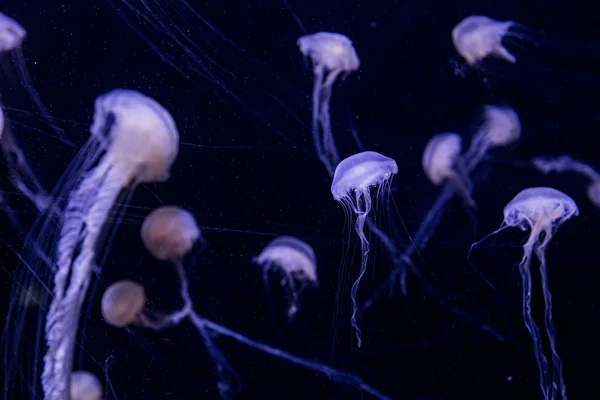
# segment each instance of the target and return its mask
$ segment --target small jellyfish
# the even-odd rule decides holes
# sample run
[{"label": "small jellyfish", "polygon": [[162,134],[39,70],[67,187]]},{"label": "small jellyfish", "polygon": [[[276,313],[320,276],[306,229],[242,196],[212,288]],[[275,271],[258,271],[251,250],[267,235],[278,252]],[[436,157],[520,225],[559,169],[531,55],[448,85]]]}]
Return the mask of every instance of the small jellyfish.
[{"label": "small jellyfish", "polygon": [[467,166],[469,170],[479,163],[489,150],[496,147],[506,147],[516,142],[520,138],[521,130],[521,126],[519,118],[516,112],[511,107],[503,106],[485,105],[483,108],[483,116],[484,122],[477,131],[472,139],[471,144],[465,155],[467,162]]},{"label": "small jellyfish", "polygon": [[359,275],[351,289],[351,297],[353,305],[351,324],[355,328],[359,348],[361,344],[361,333],[356,320],[357,306],[356,296],[360,281],[366,270],[370,245],[364,233],[364,226],[372,208],[372,203],[370,191],[370,187],[377,187],[378,196],[386,192],[385,188],[390,185],[393,177],[398,171],[396,162],[392,159],[372,151],[366,151],[351,156],[341,161],[336,168],[331,188],[332,195],[344,208],[348,212],[356,214],[355,230],[361,241],[362,259]]},{"label": "small jellyfish", "polygon": [[584,175],[589,181],[587,189],[587,195],[589,199],[595,207],[600,208],[600,174],[588,164],[582,161],[577,160],[568,155],[564,155],[559,157],[535,157],[532,161],[535,167],[542,172],[546,174],[554,171],[559,173],[572,172]]},{"label": "small jellyfish", "polygon": [[134,324],[140,325],[144,325],[144,318],[142,314],[146,301],[145,292],[143,286],[135,282],[128,280],[121,280],[109,286],[105,291],[102,297],[101,304],[101,310],[103,318],[109,325],[119,328]]},{"label": "small jellyfish", "polygon": [[[347,74],[359,68],[360,62],[351,40],[345,36],[337,33],[325,32],[319,32],[314,34],[302,36],[296,41],[301,53],[312,60],[314,77],[314,83],[312,99],[312,131],[317,155],[327,169],[329,174],[333,175],[336,165],[340,162],[340,157],[336,147],[330,122],[329,107],[332,91],[332,87],[338,75],[343,73]],[[322,137],[319,136],[319,123],[322,130]]]},{"label": "small jellyfish", "polygon": [[94,375],[85,371],[76,371],[72,373],[70,383],[70,400],[102,400],[103,391],[102,386],[98,378]]},{"label": "small jellyfish", "polygon": [[496,56],[502,58],[511,63],[516,62],[516,58],[502,45],[502,39],[507,33],[514,23],[510,21],[497,21],[485,16],[469,16],[456,25],[452,31],[452,39],[457,52],[464,58],[468,65],[473,66],[483,59],[489,56]]},{"label": "small jellyfish", "polygon": [[[546,187],[527,188],[518,194],[504,207],[504,219],[503,224],[507,227],[518,227],[522,230],[530,229],[529,238],[523,247],[524,253],[519,266],[519,271],[523,281],[522,287],[523,293],[523,316],[525,325],[533,340],[534,352],[540,373],[540,383],[545,399],[555,399],[559,389],[563,399],[567,399],[566,388],[562,374],[562,363],[556,348],[556,334],[552,314],[552,299],[548,281],[546,262],[546,249],[554,234],[565,221],[580,213],[574,200],[565,194],[555,189]],[[534,252],[540,264],[541,283],[545,305],[545,325],[551,353],[552,365],[552,377],[548,371],[548,363],[543,351],[542,337],[532,315],[531,304],[532,291],[531,262]]]},{"label": "small jellyfish", "polygon": [[[165,181],[169,177],[170,169],[178,153],[178,131],[172,118],[166,109],[153,99],[131,90],[117,89],[98,97],[95,103],[94,119],[90,129],[91,138],[77,159],[80,163],[75,171],[76,177],[61,192],[69,191],[67,203],[62,218],[56,251],[53,297],[46,320],[46,339],[48,348],[44,360],[44,370],[41,377],[46,400],[66,400],[68,393],[68,383],[72,367],[76,334],[82,305],[84,301],[104,233],[111,211],[118,202],[119,196],[127,190],[132,190],[140,183]],[[63,192],[56,198],[61,200]]]},{"label": "small jellyfish", "polygon": [[192,214],[187,211],[175,206],[164,206],[155,210],[147,216],[142,225],[141,232],[141,238],[147,250],[158,260],[175,262],[181,260],[193,247],[199,241],[204,242],[197,224]]},{"label": "small jellyfish", "polygon": [[466,166],[463,159],[460,154],[462,147],[462,139],[457,133],[443,133],[434,136],[428,143],[423,154],[422,161],[423,168],[428,179],[435,185],[439,185],[445,182],[449,182],[453,188],[454,192],[460,196],[465,204],[470,207],[475,207],[476,203],[471,196],[471,184]]},{"label": "small jellyfish", "polygon": [[268,275],[269,271],[276,269],[284,274],[281,284],[286,288],[286,292],[290,305],[288,309],[288,316],[291,320],[295,315],[298,309],[299,295],[305,288],[318,286],[318,280],[316,266],[317,263],[315,254],[310,245],[296,238],[287,236],[281,236],[271,241],[253,261],[262,266],[263,270],[263,277],[266,285],[268,285]]}]

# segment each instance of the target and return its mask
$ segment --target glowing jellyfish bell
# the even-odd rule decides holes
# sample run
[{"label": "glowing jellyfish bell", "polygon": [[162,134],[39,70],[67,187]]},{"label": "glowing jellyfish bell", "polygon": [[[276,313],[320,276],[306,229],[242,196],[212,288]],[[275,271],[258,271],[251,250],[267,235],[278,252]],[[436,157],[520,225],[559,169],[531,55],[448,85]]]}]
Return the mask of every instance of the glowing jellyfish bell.
[{"label": "glowing jellyfish bell", "polygon": [[[562,362],[558,354],[556,346],[556,336],[552,313],[552,302],[548,281],[545,251],[555,232],[565,221],[580,213],[574,200],[565,194],[555,189],[546,187],[534,187],[522,191],[513,198],[504,208],[504,219],[503,224],[510,227],[518,227],[523,230],[530,229],[529,238],[523,247],[524,253],[519,266],[519,271],[523,281],[523,316],[525,325],[533,340],[534,352],[540,373],[540,383],[545,399],[555,399],[559,389],[563,399],[567,399],[566,388],[562,374]],[[539,330],[532,316],[531,303],[532,290],[531,263],[534,252],[540,264],[539,267],[545,304],[545,325],[551,352],[552,370],[549,374],[547,359],[543,352],[543,345]]]},{"label": "glowing jellyfish bell", "polygon": [[128,280],[121,280],[109,286],[104,293],[101,302],[101,310],[103,318],[109,325],[119,328],[134,324],[139,325],[144,325],[144,318],[142,314],[146,301],[145,292],[143,286],[135,282]]},{"label": "glowing jellyfish bell", "polygon": [[[334,170],[340,159],[331,128],[329,112],[329,107],[332,91],[332,87],[338,75],[355,71],[359,68],[360,62],[351,40],[347,37],[338,33],[324,32],[319,32],[314,34],[302,36],[296,41],[301,53],[312,60],[313,65],[314,81],[312,100],[312,126],[313,138],[318,156],[325,166],[330,174],[333,175]],[[319,136],[319,124],[322,130],[322,137]]]},{"label": "glowing jellyfish bell", "polygon": [[318,280],[316,267],[317,263],[316,256],[312,247],[305,242],[293,237],[285,236],[281,236],[271,241],[253,261],[260,265],[263,269],[263,277],[265,282],[268,286],[268,274],[271,270],[275,270],[281,271],[284,275],[281,284],[286,288],[286,292],[290,305],[288,309],[288,317],[293,318],[298,310],[299,298],[300,293],[307,287],[314,287],[318,286]]},{"label": "glowing jellyfish bell", "polygon": [[471,207],[475,207],[476,203],[471,196],[471,185],[465,163],[461,155],[462,145],[462,139],[457,133],[443,133],[434,136],[428,143],[424,151],[422,159],[422,165],[428,179],[435,185],[439,185],[445,182],[450,182],[453,189],[463,200],[465,204]]},{"label": "glowing jellyfish bell", "polygon": [[372,201],[370,191],[370,187],[377,187],[378,196],[386,192],[385,187],[390,185],[394,174],[398,172],[397,164],[394,160],[379,153],[371,151],[366,151],[351,156],[341,161],[336,168],[331,188],[332,195],[347,211],[356,214],[355,230],[361,241],[362,259],[359,275],[352,287],[351,294],[353,309],[351,324],[355,328],[359,348],[361,344],[361,331],[358,327],[356,320],[357,307],[356,295],[360,281],[366,270],[370,245],[364,233],[364,226],[372,208]]},{"label": "glowing jellyfish bell", "polygon": [[180,260],[193,248],[194,244],[200,241],[204,242],[195,219],[192,214],[187,211],[175,206],[163,206],[150,213],[143,222],[141,230],[141,238],[147,250],[157,259],[163,261],[176,261]]},{"label": "glowing jellyfish bell", "polygon": [[174,122],[167,110],[154,100],[136,91],[117,89],[98,97],[95,103],[94,119],[90,129],[91,139],[82,151],[83,162],[74,172],[77,176],[69,181],[73,186],[67,196],[68,202],[63,213],[61,230],[57,245],[53,297],[46,320],[46,336],[48,349],[44,359],[44,371],[42,375],[42,383],[46,400],[64,400],[68,395],[68,387],[75,347],[75,341],[80,313],[87,291],[102,235],[110,213],[124,190],[133,188],[139,183],[164,181],[168,178],[170,169],[178,153],[178,133]]},{"label": "glowing jellyfish bell", "polygon": [[5,14],[0,12],[0,52],[6,52],[14,50],[20,47],[26,36],[26,30],[16,21]]},{"label": "glowing jellyfish bell", "polygon": [[516,58],[502,45],[502,38],[507,34],[509,29],[516,24],[511,21],[497,21],[485,16],[480,16],[470,16],[464,19],[453,28],[452,33],[452,39],[457,52],[464,58],[468,65],[474,66],[483,59],[489,56],[497,56],[511,63],[516,62]]},{"label": "glowing jellyfish bell", "polygon": [[483,117],[484,121],[473,137],[471,144],[465,156],[468,164],[476,165],[485,155],[490,149],[497,147],[506,147],[516,142],[520,138],[521,132],[521,126],[519,118],[515,110],[510,107],[506,106],[485,105],[483,108]]},{"label": "glowing jellyfish bell", "polygon": [[69,396],[70,400],[102,400],[103,391],[102,386],[98,378],[94,375],[85,371],[74,371],[71,376]]}]

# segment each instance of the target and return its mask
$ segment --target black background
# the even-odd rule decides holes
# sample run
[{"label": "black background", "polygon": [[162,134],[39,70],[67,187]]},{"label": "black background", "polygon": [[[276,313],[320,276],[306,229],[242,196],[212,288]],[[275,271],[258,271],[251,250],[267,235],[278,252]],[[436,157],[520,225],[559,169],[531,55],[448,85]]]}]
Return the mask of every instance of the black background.
[{"label": "black background", "polygon": [[[194,212],[208,243],[206,251],[186,264],[197,312],[253,338],[308,358],[354,372],[394,399],[525,399],[541,398],[531,340],[522,322],[520,277],[515,269],[526,233],[509,230],[481,244],[470,260],[494,285],[494,291],[473,271],[466,258],[469,245],[500,226],[503,206],[523,188],[548,185],[564,191],[579,204],[581,215],[562,226],[548,249],[549,272],[559,344],[568,391],[574,400],[595,394],[598,371],[598,257],[599,213],[585,197],[585,179],[575,176],[541,176],[527,162],[533,155],[569,153],[598,166],[600,57],[600,32],[594,7],[590,2],[404,1],[341,2],[280,0],[209,2],[189,1],[197,16],[175,1],[161,2],[177,26],[153,9],[157,21],[181,28],[198,47],[186,53],[157,33],[162,28],[133,17],[131,28],[114,8],[132,17],[122,1],[5,1],[0,10],[18,20],[29,32],[24,50],[28,69],[41,98],[70,141],[81,147],[87,138],[96,96],[117,87],[136,89],[158,100],[172,113],[180,132],[180,152],[168,182],[138,188],[114,237],[108,259],[95,283],[90,306],[84,305],[86,325],[81,343],[88,354],[76,357],[80,367],[95,373],[106,385],[108,399],[218,399],[214,369],[197,332],[189,324],[156,333],[139,329],[117,330],[102,323],[98,305],[102,288],[123,277],[143,282],[154,309],[173,310],[179,305],[174,269],[153,260],[142,247],[138,232],[144,216],[162,203],[179,205]],[[439,192],[423,176],[420,160],[424,146],[432,135],[446,130],[471,135],[482,104],[509,103],[521,116],[523,134],[518,146],[496,151],[476,173],[477,231],[457,200],[450,203],[434,240],[417,264],[439,295],[497,329],[507,340],[500,342],[468,320],[446,309],[410,275],[408,296],[381,300],[362,320],[364,344],[358,351],[349,322],[350,302],[348,289],[358,272],[358,259],[341,269],[345,214],[329,193],[330,180],[313,153],[309,128],[312,76],[294,42],[301,34],[329,30],[350,36],[361,59],[361,69],[333,89],[332,120],[342,156],[356,153],[350,130],[354,124],[365,147],[396,159],[399,171],[393,182],[394,199],[408,231],[413,234]],[[245,384],[237,398],[367,398],[358,392],[222,337],[216,341]],[[486,76],[466,69],[465,78],[454,73],[457,57],[450,39],[451,27],[471,13],[520,22],[550,37],[536,52],[511,47],[521,63],[513,66],[488,60]],[[306,292],[295,324],[285,321],[285,301],[274,277],[270,294],[264,287],[260,269],[249,261],[273,238],[284,233],[309,241],[317,254],[321,288]],[[41,134],[32,116],[9,108],[6,115],[32,166],[47,188],[55,183],[76,153],[64,143]],[[7,308],[18,258],[10,248],[21,248],[21,230],[2,217],[2,310]],[[364,302],[391,269],[384,248],[374,240],[370,267],[358,296]],[[2,80],[3,103],[26,112],[34,110],[17,81]],[[1,189],[25,227],[36,217],[6,179]],[[534,305],[539,323],[543,305],[540,291],[535,291]],[[30,398],[19,384],[9,398]],[[127,2],[140,11],[144,1]]]}]

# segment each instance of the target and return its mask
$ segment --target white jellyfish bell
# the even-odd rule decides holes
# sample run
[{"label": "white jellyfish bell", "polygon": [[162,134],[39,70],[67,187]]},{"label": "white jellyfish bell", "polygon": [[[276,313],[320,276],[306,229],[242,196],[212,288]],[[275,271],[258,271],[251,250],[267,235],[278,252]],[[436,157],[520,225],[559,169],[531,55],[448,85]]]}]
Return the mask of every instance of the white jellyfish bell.
[{"label": "white jellyfish bell", "polygon": [[53,296],[46,320],[46,338],[48,349],[44,359],[44,371],[42,375],[42,383],[46,400],[67,400],[69,381],[72,368],[76,336],[82,303],[85,299],[92,272],[109,215],[123,191],[145,182],[160,182],[168,179],[170,168],[178,153],[178,133],[171,115],[156,101],[135,91],[118,89],[101,96],[96,100],[94,118],[91,128],[91,142],[85,149],[84,171],[76,170],[77,177],[74,185],[68,196],[68,202],[62,216],[62,224],[56,250],[56,257]]},{"label": "white jellyfish bell", "polygon": [[74,371],[71,376],[69,396],[70,400],[101,400],[103,395],[102,385],[96,376],[86,371]]},{"label": "white jellyfish bell", "polygon": [[290,304],[288,310],[288,318],[293,319],[299,307],[299,297],[302,291],[309,287],[317,287],[319,283],[316,268],[317,263],[316,256],[312,247],[305,242],[293,237],[285,236],[281,236],[271,241],[253,261],[258,264],[263,268],[263,278],[266,285],[270,284],[269,283],[268,273],[273,270],[279,271],[284,274],[280,284],[286,289],[286,295]]},{"label": "white jellyfish bell", "polygon": [[376,187],[378,197],[387,191],[393,177],[398,171],[397,165],[394,160],[379,153],[371,151],[366,151],[351,156],[341,161],[336,168],[331,188],[333,198],[341,204],[348,215],[354,214],[356,218],[354,226],[361,243],[362,256],[360,272],[351,289],[351,296],[353,307],[351,319],[351,325],[355,328],[359,348],[362,342],[361,333],[356,320],[356,316],[358,308],[356,297],[360,281],[366,270],[370,245],[364,231],[365,223],[372,209],[371,188]]},{"label": "white jellyfish bell", "polygon": [[[518,267],[522,279],[523,301],[523,316],[525,325],[532,337],[534,348],[534,353],[540,373],[540,385],[545,399],[555,399],[559,395],[566,399],[566,387],[562,373],[562,362],[557,352],[556,339],[556,333],[553,320],[552,305],[552,298],[549,286],[546,256],[546,249],[557,230],[564,222],[574,216],[579,215],[579,210],[574,200],[565,194],[555,189],[546,187],[534,187],[522,191],[518,194],[505,206],[503,225],[497,232],[507,227],[518,227],[522,230],[530,230],[528,239],[523,246],[524,253]],[[540,331],[533,318],[531,305],[532,293],[531,265],[534,252],[538,260],[541,279],[541,284],[545,306],[545,326],[551,354],[552,367],[550,373],[547,359],[544,353]]]},{"label": "white jellyfish bell", "polygon": [[515,24],[510,21],[497,21],[485,16],[476,15],[465,18],[452,29],[452,39],[457,52],[464,58],[468,65],[474,66],[480,61],[489,56],[494,56],[499,57],[511,63],[516,62],[516,58],[502,45],[502,38],[507,34],[509,29]]},{"label": "white jellyfish bell", "polygon": [[110,325],[119,328],[135,324],[143,326],[146,318],[142,312],[144,309],[146,302],[145,292],[143,286],[135,282],[128,280],[121,280],[110,285],[105,291],[102,297],[101,304],[101,310],[104,321]]},{"label": "white jellyfish bell", "polygon": [[[329,106],[333,85],[340,74],[346,74],[358,70],[360,62],[351,40],[345,36],[338,33],[324,32],[319,32],[314,34],[302,36],[296,41],[301,53],[312,60],[314,77],[314,83],[312,99],[312,124],[313,140],[315,144],[317,155],[332,176],[336,167],[340,160],[339,152],[336,147],[330,121]],[[319,124],[323,132],[319,136]]]},{"label": "white jellyfish bell", "polygon": [[461,155],[462,145],[462,139],[457,133],[443,133],[434,136],[428,143],[424,151],[422,159],[422,163],[424,171],[428,179],[435,185],[439,185],[445,182],[449,182],[455,192],[463,201],[463,203],[470,207],[476,207],[476,203],[471,196],[472,187],[464,160]]}]

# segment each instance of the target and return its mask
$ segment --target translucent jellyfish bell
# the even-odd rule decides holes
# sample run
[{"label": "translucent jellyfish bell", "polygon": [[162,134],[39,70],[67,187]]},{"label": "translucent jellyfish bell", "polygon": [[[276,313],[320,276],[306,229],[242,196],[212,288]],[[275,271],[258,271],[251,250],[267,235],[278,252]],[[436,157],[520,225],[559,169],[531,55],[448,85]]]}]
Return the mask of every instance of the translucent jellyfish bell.
[{"label": "translucent jellyfish bell", "polygon": [[21,46],[22,43],[26,36],[26,31],[18,22],[4,14],[0,12],[0,52],[11,51]]},{"label": "translucent jellyfish bell", "polygon": [[[545,251],[556,230],[567,220],[580,213],[574,200],[565,194],[555,189],[546,187],[536,187],[523,190],[512,199],[504,208],[504,219],[503,224],[510,227],[518,227],[523,230],[530,229],[529,238],[523,247],[524,253],[519,266],[519,271],[523,281],[522,287],[523,293],[523,316],[525,325],[533,340],[534,352],[540,373],[540,383],[545,399],[555,399],[560,389],[561,398],[566,399],[566,388],[562,374],[562,362],[558,354],[556,346],[556,334],[552,314],[552,300],[548,282]],[[531,260],[535,252],[540,265],[541,282],[545,305],[545,326],[551,353],[552,370],[549,374],[548,363],[543,351],[542,337],[532,315],[531,304],[532,291]]]},{"label": "translucent jellyfish bell", "polygon": [[286,236],[281,236],[270,242],[254,260],[257,263],[263,267],[263,276],[266,284],[268,284],[268,272],[274,269],[281,271],[284,275],[281,284],[287,289],[286,294],[290,303],[288,310],[288,317],[293,318],[298,310],[299,296],[302,291],[307,287],[314,287],[318,286],[318,280],[316,266],[317,262],[315,254],[311,246],[297,238]]},{"label": "translucent jellyfish bell", "polygon": [[[318,156],[332,176],[334,170],[340,159],[331,128],[329,112],[329,107],[332,91],[332,87],[338,75],[355,71],[359,68],[360,62],[351,40],[345,36],[337,33],[325,32],[320,32],[303,36],[298,39],[297,44],[302,54],[312,60],[314,76],[314,84],[312,100],[312,126],[313,138]],[[319,124],[322,130],[322,136],[319,136]]]},{"label": "translucent jellyfish bell", "polygon": [[390,186],[392,177],[398,172],[397,163],[392,159],[372,151],[366,151],[351,156],[341,161],[336,168],[331,190],[333,196],[347,211],[356,214],[355,230],[361,240],[362,258],[360,273],[351,290],[351,295],[353,306],[353,311],[350,324],[355,328],[359,348],[361,344],[361,331],[358,327],[356,320],[357,307],[356,295],[360,281],[366,270],[370,245],[364,233],[365,222],[372,208],[372,202],[370,192],[370,187],[378,187],[378,195],[385,192],[385,186]]},{"label": "translucent jellyfish bell", "polygon": [[85,371],[76,371],[72,373],[70,383],[70,400],[102,400],[103,391],[102,386],[98,378],[94,375]]},{"label": "translucent jellyfish bell", "polygon": [[462,139],[457,133],[443,133],[434,136],[428,143],[424,151],[422,159],[422,163],[424,171],[429,180],[435,185],[439,185],[445,182],[450,182],[455,192],[463,199],[464,203],[471,207],[475,207],[475,202],[471,196],[471,185],[466,166],[461,155],[462,145]]},{"label": "translucent jellyfish bell", "polygon": [[516,59],[502,44],[502,39],[507,33],[514,23],[510,21],[497,21],[485,16],[469,16],[456,25],[452,31],[452,39],[457,52],[464,58],[468,65],[473,66],[478,62],[489,56],[496,56],[504,59],[509,62],[514,63]]},{"label": "translucent jellyfish bell", "polygon": [[[168,179],[170,168],[178,153],[178,134],[174,121],[166,109],[153,99],[131,90],[117,89],[101,96],[96,100],[90,140],[77,159],[78,164],[74,171],[76,177],[70,180],[72,189],[67,187],[68,193],[59,193],[58,198],[69,197],[63,214],[60,234],[57,245],[53,297],[46,320],[46,336],[48,348],[44,361],[42,380],[46,400],[64,400],[68,393],[68,382],[72,367],[76,335],[81,309],[90,281],[92,272],[106,225],[111,211],[118,202],[120,196],[140,183],[162,181]],[[48,225],[44,224],[42,235]]]},{"label": "translucent jellyfish bell", "polygon": [[143,325],[142,311],[146,302],[145,292],[143,286],[135,282],[128,280],[121,280],[109,286],[104,293],[101,302],[101,310],[103,318],[109,325],[119,328],[134,324]]},{"label": "translucent jellyfish bell", "polygon": [[199,228],[193,215],[187,211],[175,206],[164,206],[155,210],[147,216],[142,225],[141,232],[141,238],[147,250],[157,259],[163,261],[174,261],[181,260],[192,248],[199,240],[203,241]]},{"label": "translucent jellyfish bell", "polygon": [[483,117],[484,121],[473,137],[470,147],[465,156],[469,164],[477,164],[485,155],[489,150],[495,147],[506,147],[516,142],[520,138],[521,130],[521,126],[519,118],[516,112],[511,107],[503,106],[485,105],[483,108]]}]

